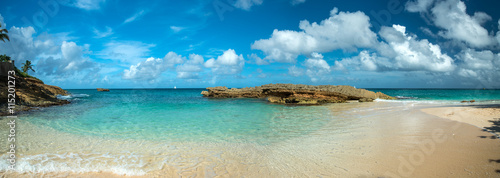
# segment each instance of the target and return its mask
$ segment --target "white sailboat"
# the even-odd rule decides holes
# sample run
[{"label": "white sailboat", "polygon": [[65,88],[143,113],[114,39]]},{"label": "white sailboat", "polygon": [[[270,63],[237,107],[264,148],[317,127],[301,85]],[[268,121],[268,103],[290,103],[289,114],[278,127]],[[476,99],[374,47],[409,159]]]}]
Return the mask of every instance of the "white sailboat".
[{"label": "white sailboat", "polygon": [[174,86],[174,89],[176,89],[176,86]]}]

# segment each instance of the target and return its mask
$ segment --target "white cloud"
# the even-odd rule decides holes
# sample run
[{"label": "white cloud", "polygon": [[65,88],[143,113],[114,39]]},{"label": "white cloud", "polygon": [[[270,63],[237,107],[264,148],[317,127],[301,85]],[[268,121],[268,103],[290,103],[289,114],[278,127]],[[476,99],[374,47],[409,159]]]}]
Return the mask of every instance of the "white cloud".
[{"label": "white cloud", "polygon": [[464,62],[460,64],[460,67],[457,71],[458,75],[469,79],[465,81],[478,81],[482,85],[490,87],[499,87],[500,81],[500,68],[497,66],[500,66],[500,53],[494,53],[488,50],[478,51],[471,49],[466,49],[458,54],[457,58]]},{"label": "white cloud", "polygon": [[306,68],[306,75],[308,75],[311,79],[311,81],[315,82],[321,79],[326,77],[331,71],[331,68],[328,63],[324,60],[322,55],[317,53],[313,53],[311,54],[312,58],[308,58],[304,63],[304,65]]},{"label": "white cloud", "polygon": [[261,65],[268,65],[269,63],[268,61],[261,58],[255,54],[252,53],[249,57],[250,59],[254,59],[252,60],[256,63],[254,64]]},{"label": "white cloud", "polygon": [[447,55],[441,52],[440,46],[432,44],[425,39],[421,40],[417,40],[415,36],[408,36],[405,32],[405,27],[398,25],[393,25],[393,28],[387,27],[382,27],[381,31],[379,32],[381,37],[388,42],[389,45],[392,49],[398,55],[394,57],[394,66],[400,70],[427,70],[437,72],[445,72],[454,70],[453,59]]},{"label": "white cloud", "polygon": [[307,0],[292,0],[291,3],[293,5],[295,5],[300,4],[305,2]]},{"label": "white cloud", "polygon": [[[4,43],[0,43],[0,49],[2,49],[2,53],[6,54],[16,61],[15,64],[18,67],[27,60],[31,60],[34,65],[35,73],[31,72],[29,73],[43,80],[47,83],[51,83],[55,81],[79,81],[82,83],[86,83],[99,77],[100,66],[84,55],[89,52],[89,45],[78,45],[74,42],[69,41],[65,41],[68,37],[64,34],[53,34],[43,33],[37,36],[33,27],[30,26],[26,27],[10,27],[9,34],[11,41]],[[88,76],[85,81],[80,80],[86,76]],[[3,19],[0,18],[0,23],[4,24]],[[88,75],[92,73],[96,75]]]},{"label": "white cloud", "polygon": [[338,70],[344,70],[344,71],[348,70],[345,66],[350,66],[356,70],[371,71],[377,71],[379,67],[378,66],[377,62],[381,62],[382,60],[375,54],[370,54],[368,51],[364,50],[365,51],[361,51],[359,55],[351,58],[344,59],[340,61],[335,61],[335,69]]},{"label": "white cloud", "polygon": [[185,27],[174,26],[170,26],[170,28],[173,32],[177,33],[185,29]]},{"label": "white cloud", "polygon": [[454,71],[456,66],[452,58],[442,52],[440,46],[430,43],[427,39],[419,40],[418,41],[417,36],[411,36],[406,33],[406,27],[398,25],[393,25],[393,27],[381,27],[380,36],[388,43],[382,42],[380,46],[385,46],[388,48],[378,48],[381,57],[375,53],[370,55],[368,51],[364,50],[357,56],[350,58],[346,58],[340,61],[335,61],[335,69],[340,70],[350,70],[348,69],[371,71],[384,71],[388,70],[393,71],[420,71],[443,72],[450,72]]},{"label": "white cloud", "polygon": [[[261,5],[263,2],[263,0],[236,0],[233,5],[234,7],[245,10],[250,10],[252,6],[254,6]],[[295,5],[300,4],[305,2],[307,0],[292,0],[289,2],[293,5]]]},{"label": "white cloud", "polygon": [[130,66],[130,68],[125,70],[124,71],[123,75],[123,79],[133,80],[144,81],[151,81],[158,78],[166,69],[166,67],[164,64],[164,60],[157,58],[150,57],[145,61],[139,63],[135,65]]},{"label": "white cloud", "polygon": [[84,47],[78,45],[74,42],[69,42],[63,41],[63,42],[60,48],[61,52],[61,57],[59,58],[55,57],[51,57],[43,58],[37,61],[36,67],[41,70],[37,71],[46,75],[70,75],[79,72],[86,69],[90,69],[96,67],[96,64],[83,56],[85,49]]},{"label": "white cloud", "polygon": [[464,68],[476,70],[494,70],[500,63],[498,54],[494,54],[494,53],[488,50],[482,51],[477,51],[470,49],[468,49],[461,52],[461,53],[457,55],[459,59],[464,62],[460,65]]},{"label": "white cloud", "polygon": [[500,43],[500,18],[498,21],[498,28],[499,30],[496,35],[496,39],[499,45]]},{"label": "white cloud", "polygon": [[408,1],[406,4],[406,10],[410,12],[424,12],[428,10],[434,1],[435,0],[417,0],[415,1]]},{"label": "white cloud", "polygon": [[137,63],[146,59],[150,52],[151,48],[155,46],[154,44],[148,44],[136,41],[113,41],[105,44],[104,45],[105,48],[99,53],[104,59],[109,59],[123,62],[127,64],[133,64]]},{"label": "white cloud", "polygon": [[180,55],[179,55],[174,52],[170,52],[166,54],[163,59],[164,61],[164,65],[169,68],[173,68],[175,64],[182,64],[186,59]]},{"label": "white cloud", "polygon": [[142,10],[136,13],[132,16],[126,19],[123,23],[124,24],[132,22],[138,19],[145,14],[145,10]]},{"label": "white cloud", "polygon": [[492,18],[486,14],[481,12],[476,12],[471,18],[466,12],[466,8],[465,4],[461,1],[457,0],[449,0],[437,3],[435,7],[431,10],[434,15],[434,22],[437,26],[447,30],[439,33],[444,37],[451,39],[456,39],[465,42],[474,47],[484,47],[492,44],[493,42],[486,29],[481,26],[481,24]]},{"label": "white cloud", "polygon": [[204,66],[208,68],[212,68],[212,71],[216,74],[235,74],[240,73],[243,68],[245,61],[242,55],[237,55],[236,53],[233,49],[229,49],[225,51],[224,51],[222,55],[218,56],[217,59],[212,58],[208,60],[204,63]]},{"label": "white cloud", "polygon": [[141,81],[146,81],[153,82],[160,77],[162,73],[170,69],[174,69],[176,66],[177,74],[177,78],[192,78],[197,77],[196,73],[202,70],[203,59],[200,55],[192,54],[189,56],[189,60],[182,56],[174,52],[168,52],[162,59],[158,58],[151,57],[134,65],[130,65],[129,69],[124,70],[122,77],[123,79]]},{"label": "white cloud", "polygon": [[194,54],[190,54],[189,56],[189,60],[188,60],[183,64],[176,67],[177,74],[177,78],[188,79],[195,79],[199,78],[199,76],[198,72],[204,71],[203,70],[203,66],[204,60],[202,56],[200,55]]},{"label": "white cloud", "polygon": [[304,69],[297,67],[295,65],[288,68],[288,74],[295,77],[302,76],[304,73]]},{"label": "white cloud", "polygon": [[444,30],[437,33],[441,36],[445,38],[467,43],[470,47],[481,48],[491,46],[497,43],[494,39],[482,25],[485,22],[491,20],[491,17],[485,13],[481,12],[475,12],[473,16],[468,15],[466,11],[466,7],[465,3],[459,0],[451,0],[437,1],[432,8],[434,0],[418,0],[408,2],[406,5],[407,10],[411,12],[423,12],[428,13],[428,9],[430,8],[430,12],[431,20],[435,25]]},{"label": "white cloud", "polygon": [[180,64],[184,62],[185,58],[179,55],[174,52],[168,52],[163,58],[163,59],[151,57],[143,61],[129,67],[129,69],[124,70],[122,77],[123,79],[141,81],[147,81],[152,82],[159,78],[163,72],[170,68],[173,68],[176,64]]},{"label": "white cloud", "polygon": [[106,29],[106,31],[99,31],[99,30],[95,28],[93,30],[94,35],[95,33],[95,38],[103,38],[111,35],[114,34],[114,33],[111,27],[107,26],[105,27]]},{"label": "white cloud", "polygon": [[237,0],[234,4],[235,7],[238,8],[246,10],[250,10],[251,7],[255,5],[259,5],[263,3],[263,0]]},{"label": "white cloud", "polygon": [[104,4],[106,0],[71,0],[67,1],[57,1],[62,4],[86,10],[97,10],[101,8],[101,4],[102,6]]},{"label": "white cloud", "polygon": [[350,50],[355,50],[358,48],[373,47],[377,42],[377,37],[375,33],[370,30],[369,17],[362,12],[338,12],[338,8],[334,8],[331,12],[329,18],[324,20],[319,25],[315,22],[311,24],[306,20],[301,21],[299,27],[302,31],[278,30],[274,30],[271,38],[258,40],[253,43],[251,47],[262,51],[267,55],[264,59],[274,62],[294,62],[298,55],[305,54],[310,54],[314,52],[329,52],[337,49]]}]

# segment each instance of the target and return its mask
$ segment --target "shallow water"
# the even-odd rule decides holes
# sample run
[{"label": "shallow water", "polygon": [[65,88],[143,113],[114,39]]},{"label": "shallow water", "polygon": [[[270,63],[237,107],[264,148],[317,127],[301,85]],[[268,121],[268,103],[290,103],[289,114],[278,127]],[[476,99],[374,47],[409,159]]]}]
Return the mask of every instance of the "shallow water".
[{"label": "shallow water", "polygon": [[[198,177],[219,175],[236,176],[247,176],[263,174],[272,177],[287,175],[291,176],[310,175],[327,176],[358,175],[380,176],[383,172],[370,171],[366,172],[356,164],[356,160],[365,160],[370,166],[380,158],[372,158],[380,152],[385,152],[387,142],[379,142],[389,137],[396,137],[397,149],[390,149],[398,153],[414,146],[429,135],[433,128],[427,126],[430,122],[418,115],[418,108],[435,106],[415,101],[331,104],[320,106],[287,106],[271,104],[259,99],[208,99],[200,96],[201,89],[185,89],[183,90],[113,90],[109,92],[97,92],[93,90],[70,90],[72,103],[68,105],[45,108],[19,115],[17,121],[18,142],[16,171],[20,173],[47,173],[70,172],[80,173],[99,172],[109,172],[121,175],[158,175],[167,174]],[[7,169],[7,155],[4,151],[0,157],[0,172]],[[0,126],[3,135],[7,135],[7,119],[3,119]],[[7,148],[6,137],[0,137],[1,146]]]}]

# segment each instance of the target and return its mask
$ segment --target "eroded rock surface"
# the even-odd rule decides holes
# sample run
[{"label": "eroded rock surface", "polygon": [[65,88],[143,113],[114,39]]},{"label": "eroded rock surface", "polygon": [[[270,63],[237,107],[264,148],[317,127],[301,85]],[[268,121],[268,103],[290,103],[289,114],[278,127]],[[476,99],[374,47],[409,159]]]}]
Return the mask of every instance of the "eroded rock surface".
[{"label": "eroded rock surface", "polygon": [[363,89],[359,89],[349,86],[320,85],[318,86],[296,84],[268,84],[262,86],[242,88],[237,89],[235,88],[228,89],[227,87],[211,87],[207,88],[207,91],[201,91],[203,96],[211,98],[267,98],[268,101],[273,103],[288,104],[311,105],[327,103],[342,103],[348,100],[357,100],[360,102],[370,102],[377,98],[384,99],[396,99],[380,92],[377,93]]},{"label": "eroded rock surface", "polygon": [[[55,105],[60,105],[70,103],[66,100],[61,100],[57,98],[57,95],[67,95],[67,91],[64,90],[59,87],[45,84],[40,80],[32,78],[28,78],[16,77],[15,82],[15,95],[16,101],[15,112],[19,111],[28,110],[34,107],[45,107]],[[3,102],[0,102],[0,115],[8,115],[8,107],[7,103],[8,99],[8,82],[7,77],[2,77],[0,80],[0,100]]]}]

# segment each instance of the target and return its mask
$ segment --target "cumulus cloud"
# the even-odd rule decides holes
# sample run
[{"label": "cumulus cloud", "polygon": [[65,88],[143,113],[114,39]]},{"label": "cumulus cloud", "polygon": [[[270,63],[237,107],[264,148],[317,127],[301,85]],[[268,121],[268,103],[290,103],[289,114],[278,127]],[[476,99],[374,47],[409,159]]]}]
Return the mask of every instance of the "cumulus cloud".
[{"label": "cumulus cloud", "polygon": [[64,41],[60,47],[61,53],[60,57],[54,56],[39,59],[35,67],[39,70],[37,72],[41,73],[45,75],[56,75],[60,76],[63,75],[65,76],[74,74],[82,71],[87,69],[91,69],[98,66],[96,64],[86,57],[84,57],[84,51],[86,50],[83,46],[79,46],[74,42],[68,42]]},{"label": "cumulus cloud", "polygon": [[281,30],[274,29],[270,39],[263,39],[255,41],[252,45],[252,49],[257,49],[263,51],[266,55],[265,59],[274,62],[286,62],[290,63],[294,62],[298,55],[305,54],[310,54],[314,52],[329,52],[337,49],[350,50],[355,50],[361,48],[373,47],[377,42],[377,37],[375,33],[370,30],[371,25],[369,22],[369,17],[362,12],[338,12],[338,8],[334,8],[331,12],[329,18],[317,23],[310,23],[306,20],[301,21],[299,25],[301,31]]},{"label": "cumulus cloud", "polygon": [[169,69],[173,69],[174,65],[181,64],[185,61],[185,57],[180,56],[174,52],[168,52],[163,58],[163,59],[151,57],[143,61],[129,67],[129,69],[124,70],[122,77],[124,79],[140,81],[147,81],[152,82],[159,78],[162,73]]},{"label": "cumulus cloud", "polygon": [[464,62],[460,64],[460,67],[457,71],[458,75],[469,79],[469,81],[479,81],[482,85],[490,87],[498,87],[500,83],[500,68],[497,66],[500,66],[500,53],[494,53],[488,50],[479,51],[472,49],[467,49],[457,54],[457,58]]},{"label": "cumulus cloud", "polygon": [[295,77],[302,76],[304,73],[304,69],[298,67],[294,65],[294,66],[289,67],[288,70],[288,74]]},{"label": "cumulus cloud", "polygon": [[433,4],[434,0],[418,0],[414,1],[408,1],[406,4],[406,10],[410,12],[424,12],[428,10],[432,4]]},{"label": "cumulus cloud", "polygon": [[496,39],[499,45],[500,43],[500,18],[498,21],[498,28],[499,30],[496,35]]},{"label": "cumulus cloud", "polygon": [[[36,73],[32,74],[40,77],[53,75],[64,76],[68,76],[83,72],[83,70],[94,68],[99,66],[83,55],[88,49],[88,45],[79,46],[74,42],[62,41],[56,36],[45,33],[37,36],[34,28],[30,26],[26,27],[18,27],[12,26],[9,31],[10,40],[4,43],[0,43],[0,48],[4,54],[10,56],[12,60],[15,60],[15,65],[19,67],[27,60],[31,60],[34,65]],[[3,18],[0,21],[4,26]]]},{"label": "cumulus cloud", "polygon": [[[350,70],[375,71],[382,69],[383,69],[386,64],[386,58],[382,58],[378,57],[376,53],[369,54],[371,53],[369,51],[364,50],[360,52],[358,56],[355,56],[351,58],[347,58],[343,59],[340,61],[335,61],[334,68],[335,70],[339,70],[347,72]],[[383,67],[379,67],[380,64]]]},{"label": "cumulus cloud", "polygon": [[204,59],[201,55],[194,54],[190,54],[188,59],[184,64],[176,66],[177,78],[186,79],[198,79],[199,77],[199,72],[203,71],[203,67]]},{"label": "cumulus cloud", "polygon": [[268,65],[269,63],[268,61],[261,58],[255,54],[252,54],[248,57],[253,60],[251,61],[258,65]]},{"label": "cumulus cloud", "polygon": [[322,55],[317,53],[312,53],[311,55],[312,57],[307,59],[304,63],[304,65],[306,68],[306,73],[310,78],[312,82],[316,82],[320,79],[325,78],[331,71],[331,69],[328,63],[324,60]]},{"label": "cumulus cloud", "polygon": [[163,58],[157,58],[151,57],[134,65],[131,65],[128,69],[124,70],[122,77],[123,79],[139,81],[146,81],[153,82],[161,76],[161,74],[170,69],[172,70],[175,69],[177,73],[177,78],[186,79],[191,79],[198,78],[198,73],[204,69],[202,68],[204,60],[202,56],[195,54],[189,55],[189,59],[183,56],[171,51],[166,54]]},{"label": "cumulus cloud", "polygon": [[135,65],[130,66],[130,68],[125,70],[124,71],[123,75],[123,79],[136,80],[147,81],[151,81],[158,78],[161,74],[163,72],[166,70],[166,66],[164,64],[164,60],[163,60],[159,58],[150,57],[145,61],[139,63]]},{"label": "cumulus cloud", "polygon": [[240,73],[243,68],[245,61],[242,54],[238,55],[237,55],[235,51],[233,49],[229,49],[225,51],[224,51],[222,55],[218,56],[217,59],[212,58],[208,60],[204,63],[204,67],[211,68],[212,70],[215,74],[235,74]]},{"label": "cumulus cloud", "polygon": [[[382,27],[379,33],[382,38],[387,42],[387,48],[379,48],[379,53],[384,54],[380,56],[375,53],[369,54],[368,50],[363,51],[357,56],[350,58],[346,58],[340,61],[335,61],[335,69],[340,70],[346,70],[350,69],[371,71],[384,71],[388,70],[401,71],[420,71],[443,72],[452,72],[456,67],[452,58],[446,54],[443,54],[439,45],[432,44],[427,39],[418,40],[416,36],[406,34],[406,27],[399,25],[393,25],[393,27]],[[380,43],[385,44],[385,42]]]},{"label": "cumulus cloud", "polygon": [[443,30],[438,33],[441,36],[445,38],[467,43],[470,47],[480,48],[495,45],[496,41],[494,39],[482,25],[485,22],[491,20],[490,16],[483,12],[475,12],[473,16],[470,16],[466,11],[466,7],[465,3],[459,0],[448,0],[435,2],[432,0],[419,0],[407,2],[406,6],[407,10],[411,12],[430,12],[431,20],[435,25]]}]

